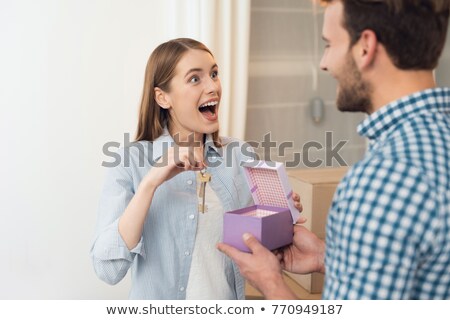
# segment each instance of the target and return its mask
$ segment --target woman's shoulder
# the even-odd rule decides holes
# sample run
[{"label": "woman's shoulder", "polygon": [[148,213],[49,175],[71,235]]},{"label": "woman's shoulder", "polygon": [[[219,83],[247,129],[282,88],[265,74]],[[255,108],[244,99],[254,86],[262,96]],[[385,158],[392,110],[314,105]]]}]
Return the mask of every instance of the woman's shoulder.
[{"label": "woman's shoulder", "polygon": [[223,147],[226,147],[231,144],[234,145],[249,145],[247,142],[237,138],[226,136],[221,136],[220,139],[220,141]]},{"label": "woman's shoulder", "polygon": [[245,141],[232,137],[221,137],[221,141],[222,147],[226,154],[232,154],[236,157],[243,160],[247,160],[254,159],[257,157],[254,149],[251,144]]}]

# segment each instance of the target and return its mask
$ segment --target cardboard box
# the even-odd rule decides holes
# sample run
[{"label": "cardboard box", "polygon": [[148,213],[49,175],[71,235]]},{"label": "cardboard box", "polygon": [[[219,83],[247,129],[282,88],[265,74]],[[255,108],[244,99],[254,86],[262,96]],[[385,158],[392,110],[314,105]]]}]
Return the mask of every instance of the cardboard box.
[{"label": "cardboard box", "polygon": [[[307,221],[304,225],[321,239],[325,239],[326,225],[328,212],[331,206],[332,200],[337,186],[348,170],[348,167],[342,167],[340,168],[312,169],[292,170],[288,171],[289,182],[295,192],[300,195],[303,208],[302,216],[306,217]],[[287,273],[290,277],[298,283],[310,293],[321,293],[324,281],[324,276],[319,273],[315,273],[308,275],[300,275]]]},{"label": "cardboard box", "polygon": [[283,164],[278,162],[252,161],[243,164],[245,175],[253,198],[256,205],[224,213],[223,234],[223,242],[233,246],[242,251],[250,252],[249,248],[243,242],[242,235],[247,232],[253,234],[268,250],[273,250],[292,243],[293,233],[293,225],[300,215],[294,204],[292,197],[292,189],[289,184],[289,180]]}]

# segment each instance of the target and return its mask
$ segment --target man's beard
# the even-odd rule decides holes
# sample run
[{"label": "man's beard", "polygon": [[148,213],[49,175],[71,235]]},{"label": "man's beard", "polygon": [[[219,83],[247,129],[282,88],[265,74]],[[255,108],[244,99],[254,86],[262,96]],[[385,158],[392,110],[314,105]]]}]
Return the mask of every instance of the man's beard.
[{"label": "man's beard", "polygon": [[344,67],[341,73],[343,75],[338,79],[339,83],[339,90],[336,103],[339,110],[345,112],[363,112],[370,113],[373,108],[372,102],[370,98],[371,88],[370,84],[369,84],[363,80],[361,75],[352,56],[348,54]]}]

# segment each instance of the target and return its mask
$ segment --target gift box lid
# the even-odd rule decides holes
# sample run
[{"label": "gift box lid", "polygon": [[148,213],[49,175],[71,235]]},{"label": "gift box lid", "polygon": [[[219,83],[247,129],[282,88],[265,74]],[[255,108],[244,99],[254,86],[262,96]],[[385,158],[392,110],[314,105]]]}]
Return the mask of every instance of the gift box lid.
[{"label": "gift box lid", "polygon": [[242,164],[251,193],[255,204],[284,208],[289,208],[292,218],[294,224],[300,216],[299,211],[295,208],[293,198],[293,191],[289,184],[287,174],[283,163],[279,162],[257,161],[249,161]]}]

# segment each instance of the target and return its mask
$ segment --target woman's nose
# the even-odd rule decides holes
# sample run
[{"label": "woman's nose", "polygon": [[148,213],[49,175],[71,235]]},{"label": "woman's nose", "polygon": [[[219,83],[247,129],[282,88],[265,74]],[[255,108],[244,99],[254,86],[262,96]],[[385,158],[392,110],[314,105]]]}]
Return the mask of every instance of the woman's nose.
[{"label": "woman's nose", "polygon": [[210,94],[219,92],[221,87],[220,81],[217,77],[216,79],[209,78],[208,82],[207,80],[206,88],[205,88],[207,93]]}]

